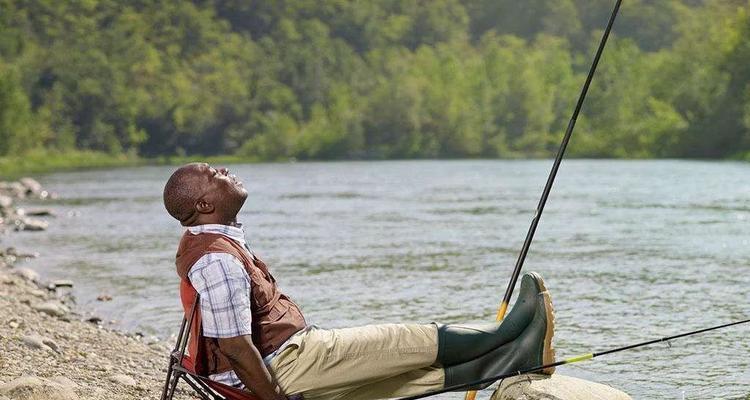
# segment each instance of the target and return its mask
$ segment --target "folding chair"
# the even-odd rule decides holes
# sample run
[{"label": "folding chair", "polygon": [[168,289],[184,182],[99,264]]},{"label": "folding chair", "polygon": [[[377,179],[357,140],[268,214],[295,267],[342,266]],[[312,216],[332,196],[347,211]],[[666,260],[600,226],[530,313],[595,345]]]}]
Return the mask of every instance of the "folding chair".
[{"label": "folding chair", "polygon": [[[185,354],[191,334],[198,334],[200,327],[199,314],[197,314],[198,295],[192,287],[183,282],[180,288],[182,296],[189,296],[195,298],[189,311],[185,309],[185,313],[175,346],[170,355],[167,376],[160,400],[172,400],[178,383],[183,380],[204,400],[259,400],[258,397],[247,391],[228,386],[211,380],[207,377],[197,374],[195,358],[197,352],[194,348],[190,348],[190,354]],[[194,332],[190,332],[192,328],[196,328]]]}]

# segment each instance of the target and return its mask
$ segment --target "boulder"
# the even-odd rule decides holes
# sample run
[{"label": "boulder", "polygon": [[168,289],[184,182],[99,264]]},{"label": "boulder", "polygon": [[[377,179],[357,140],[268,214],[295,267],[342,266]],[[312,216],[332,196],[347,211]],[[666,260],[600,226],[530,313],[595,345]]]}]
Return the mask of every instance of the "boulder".
[{"label": "boulder", "polygon": [[33,376],[22,376],[0,386],[0,396],[5,396],[12,399],[21,400],[78,400],[79,398],[72,388],[54,381]]},{"label": "boulder", "polygon": [[605,385],[580,379],[557,374],[551,375],[529,374],[503,380],[492,396],[490,400],[631,400],[630,396],[621,391]]}]

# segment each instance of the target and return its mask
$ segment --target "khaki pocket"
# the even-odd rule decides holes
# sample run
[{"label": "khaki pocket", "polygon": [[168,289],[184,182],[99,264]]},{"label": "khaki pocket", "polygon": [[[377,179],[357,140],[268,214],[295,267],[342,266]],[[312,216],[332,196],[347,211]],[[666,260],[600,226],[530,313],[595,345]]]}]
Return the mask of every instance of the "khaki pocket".
[{"label": "khaki pocket", "polygon": [[294,381],[294,369],[299,353],[299,345],[291,343],[287,346],[273,358],[270,364],[270,369],[277,382],[284,391],[289,390],[289,384]]}]

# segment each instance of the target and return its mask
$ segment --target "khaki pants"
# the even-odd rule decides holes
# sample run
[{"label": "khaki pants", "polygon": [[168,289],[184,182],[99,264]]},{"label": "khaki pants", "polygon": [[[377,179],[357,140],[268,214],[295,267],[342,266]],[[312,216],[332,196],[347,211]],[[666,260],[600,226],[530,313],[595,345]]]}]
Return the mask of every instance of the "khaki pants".
[{"label": "khaki pants", "polygon": [[273,358],[270,370],[286,395],[301,394],[307,399],[377,399],[407,396],[442,388],[444,384],[444,370],[434,366],[437,354],[437,330],[435,325],[386,324],[342,329],[323,329],[315,328],[296,334],[290,338],[289,345]]}]

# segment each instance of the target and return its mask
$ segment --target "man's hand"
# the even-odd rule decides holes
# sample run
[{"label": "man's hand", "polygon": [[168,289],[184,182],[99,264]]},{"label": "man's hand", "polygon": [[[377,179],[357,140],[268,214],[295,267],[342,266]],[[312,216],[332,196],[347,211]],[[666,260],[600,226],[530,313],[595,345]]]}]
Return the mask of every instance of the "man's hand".
[{"label": "man's hand", "polygon": [[263,400],[287,400],[275,383],[271,375],[267,369],[259,352],[252,342],[251,336],[245,335],[229,338],[219,338],[218,343],[220,350],[229,360],[235,372],[244,385]]}]

